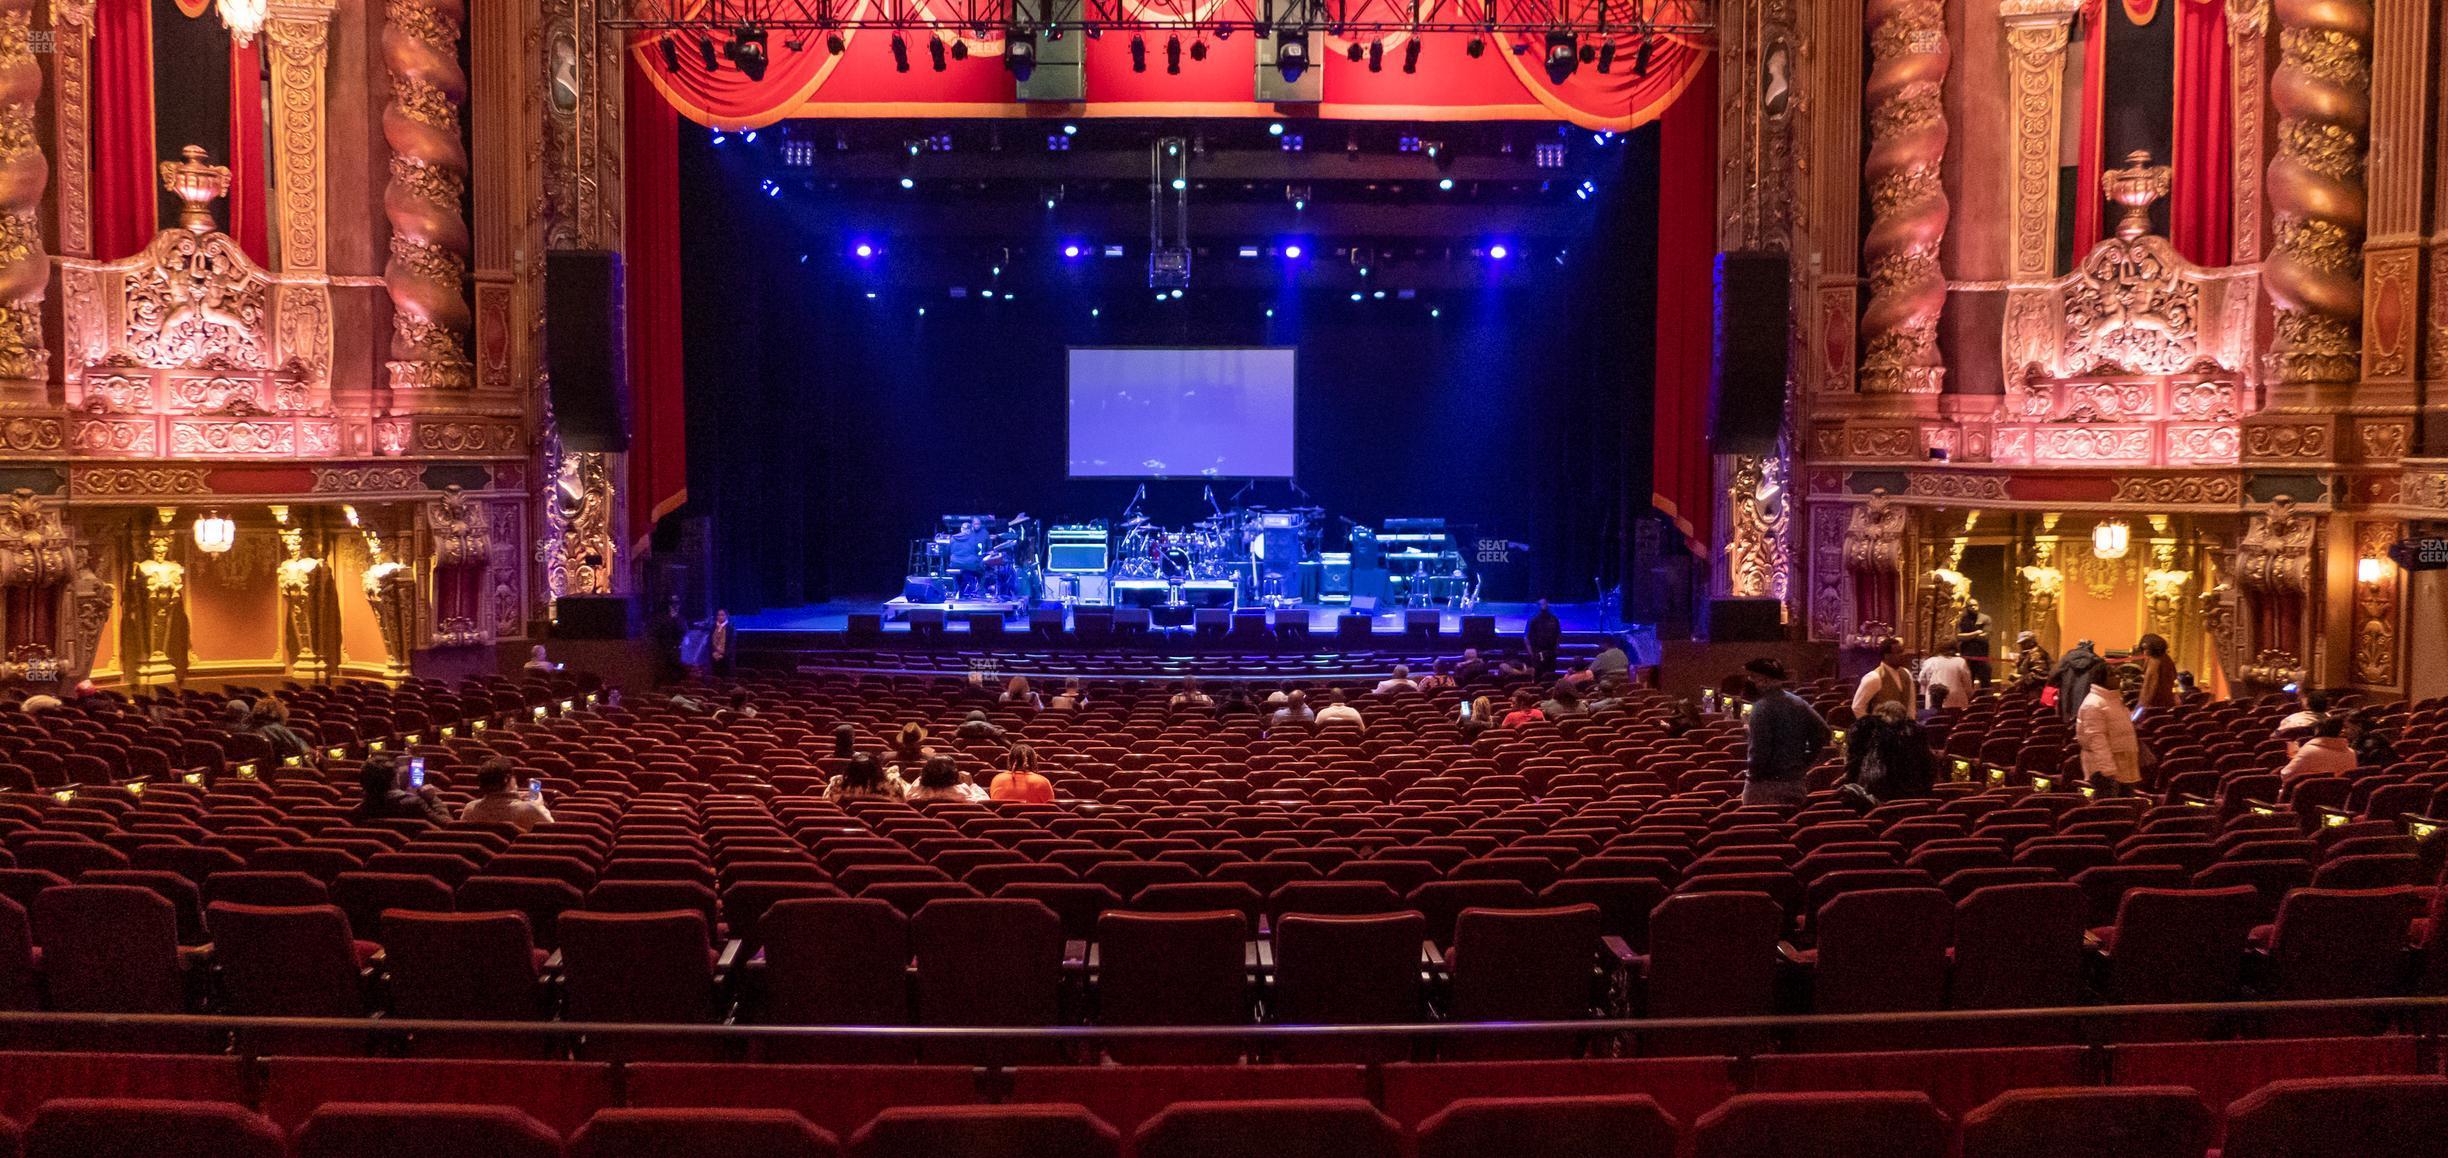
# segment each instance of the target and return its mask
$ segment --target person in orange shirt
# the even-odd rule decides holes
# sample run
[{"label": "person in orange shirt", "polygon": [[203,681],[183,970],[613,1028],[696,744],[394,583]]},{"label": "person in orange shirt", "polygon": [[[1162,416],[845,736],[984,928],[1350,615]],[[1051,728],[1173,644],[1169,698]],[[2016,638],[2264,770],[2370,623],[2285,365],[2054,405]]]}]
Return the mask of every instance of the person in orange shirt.
[{"label": "person in orange shirt", "polygon": [[1007,753],[1008,769],[992,778],[989,789],[989,798],[993,800],[1032,803],[1052,803],[1056,799],[1051,781],[1037,772],[1038,759],[1032,747],[1025,744],[1012,744]]}]

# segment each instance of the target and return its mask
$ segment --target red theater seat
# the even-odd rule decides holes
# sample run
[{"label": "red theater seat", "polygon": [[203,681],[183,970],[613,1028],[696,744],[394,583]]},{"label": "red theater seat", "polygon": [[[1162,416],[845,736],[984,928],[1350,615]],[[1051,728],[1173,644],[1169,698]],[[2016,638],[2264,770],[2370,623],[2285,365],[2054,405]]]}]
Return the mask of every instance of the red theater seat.
[{"label": "red theater seat", "polygon": [[1415,1158],[1475,1158],[1499,1154],[1521,1158],[1676,1158],[1679,1126],[1652,1098],[1636,1095],[1599,1097],[1475,1098],[1458,1101],[1417,1127]]},{"label": "red theater seat", "polygon": [[1725,1057],[1414,1063],[1394,1063],[1382,1067],[1382,1105],[1388,1114],[1407,1126],[1416,1126],[1454,1102],[1473,1097],[1530,1098],[1553,1096],[1601,1097],[1636,1094],[1652,1097],[1677,1121],[1691,1122],[1737,1093],[1732,1074],[1733,1059]]},{"label": "red theater seat", "polygon": [[598,1113],[568,1138],[567,1158],[834,1158],[841,1151],[836,1137],[813,1126],[802,1115],[784,1110],[732,1109],[607,1109]]},{"label": "red theater seat", "polygon": [[1116,1129],[1075,1105],[1008,1105],[1004,1106],[904,1107],[885,1110],[856,1133],[847,1150],[853,1158],[1119,1158],[1120,1146]]},{"label": "red theater seat", "polygon": [[170,1155],[209,1155],[213,1158],[287,1158],[287,1148],[282,1132],[268,1120],[233,1103],[146,1099],[67,1098],[47,1102],[33,1118],[23,1136],[26,1158],[163,1158]]},{"label": "red theater seat", "polygon": [[1950,1136],[1949,1121],[1926,1096],[1915,1093],[1769,1093],[1738,1096],[1706,1115],[1692,1127],[1690,1158],[1821,1158],[1840,1154],[1848,1158],[1946,1158]]},{"label": "red theater seat", "polygon": [[0,1117],[27,1122],[44,1102],[57,1098],[118,1099],[136,1098],[235,1103],[247,1101],[247,1082],[240,1058],[181,1054],[93,1053],[0,1053]]},{"label": "red theater seat", "polygon": [[2266,1084],[2282,1080],[2416,1074],[2419,1062],[2414,1037],[2349,1037],[2132,1044],[2109,1047],[2109,1077],[2119,1087],[2171,1085],[2196,1089],[2211,1106],[2226,1106]]},{"label": "red theater seat", "polygon": [[569,1132],[614,1100],[611,1070],[606,1064],[581,1062],[484,1060],[306,1059],[266,1058],[260,1107],[276,1123],[294,1131],[324,1105],[361,1100],[373,1092],[404,1102],[433,1105],[482,1105],[515,1107],[556,1131]]},{"label": "red theater seat", "polygon": [[2221,1158],[2432,1158],[2440,1153],[2448,1131],[2448,1078],[2422,1077],[2287,1080],[2273,1083],[2234,1103],[2228,1110],[2228,1131]]},{"label": "red theater seat", "polygon": [[464,1158],[478,1154],[488,1158],[561,1158],[561,1136],[518,1109],[497,1105],[438,1105],[403,1103],[333,1103],[316,1110],[293,1135],[295,1158]]},{"label": "red theater seat", "polygon": [[1251,1155],[1280,1155],[1286,1158],[1403,1158],[1404,1142],[1399,1126],[1364,1100],[1192,1102],[1175,1104],[1143,1125],[1132,1140],[1134,1158],[1246,1158]]},{"label": "red theater seat", "polygon": [[2045,1088],[2012,1090],[1961,1118],[1961,1158],[2202,1158],[2214,1135],[2214,1117],[2197,1092],[2187,1087],[2146,1086],[2126,1088]]},{"label": "red theater seat", "polygon": [[1920,1092],[1928,1095],[1939,1109],[1953,1116],[1965,1113],[2010,1089],[2034,1086],[2072,1086],[2086,1082],[2083,1049],[2075,1045],[1986,1049],[1774,1055],[1754,1058],[1750,1089],[1761,1092],[1858,1091]]}]

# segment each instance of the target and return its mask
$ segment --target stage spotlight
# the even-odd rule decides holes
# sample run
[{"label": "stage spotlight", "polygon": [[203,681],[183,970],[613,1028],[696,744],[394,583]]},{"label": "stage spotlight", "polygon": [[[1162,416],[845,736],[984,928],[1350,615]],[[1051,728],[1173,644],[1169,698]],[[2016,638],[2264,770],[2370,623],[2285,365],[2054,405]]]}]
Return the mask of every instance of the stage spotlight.
[{"label": "stage spotlight", "polygon": [[1585,64],[1591,64],[1596,58],[1597,53],[1594,46],[1584,44],[1578,48],[1577,56],[1580,63]]},{"label": "stage spotlight", "polygon": [[1454,186],[1454,181],[1449,177],[1439,179],[1438,185],[1439,191],[1451,191]]},{"label": "stage spotlight", "polygon": [[658,41],[658,49],[667,71],[676,73],[680,67],[680,57],[677,44],[668,36]]},{"label": "stage spotlight", "polygon": [[1171,298],[1178,300],[1184,296],[1184,291],[1179,288],[1175,288],[1170,291]]},{"label": "stage spotlight", "polygon": [[1101,309],[1093,307],[1090,312],[1092,318],[1101,317]]},{"label": "stage spotlight", "polygon": [[1066,137],[1076,135],[1079,127],[1075,124],[1067,123],[1062,126],[1061,131]]},{"label": "stage spotlight", "polygon": [[715,131],[712,135],[710,144],[718,147],[727,144],[727,135],[719,131]]},{"label": "stage spotlight", "polygon": [[1488,250],[1488,255],[1491,259],[1500,260],[1506,259],[1510,252],[1506,245],[1500,243],[1491,246]]},{"label": "stage spotlight", "polygon": [[1166,64],[1166,74],[1179,76],[1181,70],[1181,63],[1183,52],[1183,45],[1178,36],[1173,36],[1168,39],[1165,50]]},{"label": "stage spotlight", "polygon": [[1146,72],[1147,56],[1147,47],[1143,36],[1134,35],[1129,45],[1129,53],[1132,63],[1132,71],[1137,74]]},{"label": "stage spotlight", "polygon": [[1075,259],[1081,256],[1082,250],[1080,246],[1076,244],[1070,244],[1065,246],[1062,252],[1064,257],[1068,259]]},{"label": "stage spotlight", "polygon": [[855,245],[853,252],[858,259],[868,259],[874,255],[875,249],[871,243],[862,242]]},{"label": "stage spotlight", "polygon": [[1360,302],[1364,300],[1364,295],[1359,292],[1354,292],[1349,295],[1351,302]]},{"label": "stage spotlight", "polygon": [[1554,31],[1546,34],[1545,70],[1552,83],[1560,85],[1566,82],[1579,67],[1577,38],[1573,33]]},{"label": "stage spotlight", "polygon": [[1280,122],[1271,122],[1267,130],[1271,136],[1280,137],[1284,134],[1284,125]]},{"label": "stage spotlight", "polygon": [[1415,31],[1406,42],[1403,52],[1402,71],[1406,74],[1415,74],[1423,48],[1423,42]]},{"label": "stage spotlight", "polygon": [[1284,257],[1288,259],[1298,259],[1302,256],[1304,251],[1302,246],[1296,243],[1291,243],[1284,246],[1282,250]]},{"label": "stage spotlight", "polygon": [[1309,67],[1305,35],[1278,40],[1275,55],[1275,64],[1283,81],[1288,84],[1297,83]]},{"label": "stage spotlight", "polygon": [[725,49],[725,54],[751,82],[761,81],[766,73],[768,62],[766,31],[756,25],[743,25],[734,31],[731,42]]},{"label": "stage spotlight", "polygon": [[1375,41],[1370,44],[1368,51],[1368,69],[1373,73],[1382,71],[1383,57],[1383,41]]},{"label": "stage spotlight", "polygon": [[968,55],[968,49],[965,41],[955,40],[950,45],[949,52],[951,59],[957,62],[965,60]]},{"label": "stage spotlight", "polygon": [[1474,36],[1466,45],[1466,54],[1473,59],[1478,59],[1483,57],[1486,51],[1486,42],[1484,38]]},{"label": "stage spotlight", "polygon": [[932,69],[938,73],[947,70],[947,52],[944,41],[930,34],[927,38],[927,47]]},{"label": "stage spotlight", "polygon": [[1616,43],[1610,38],[1601,45],[1598,52],[1596,66],[1597,72],[1603,75],[1611,73],[1617,51]]},{"label": "stage spotlight", "polygon": [[1209,50],[1205,41],[1203,39],[1192,42],[1189,51],[1190,58],[1195,62],[1202,62],[1207,58]]},{"label": "stage spotlight", "polygon": [[1035,64],[1036,41],[1033,34],[1014,30],[1006,35],[1003,62],[1007,70],[1019,81],[1025,83],[1033,72]]},{"label": "stage spotlight", "polygon": [[1633,72],[1636,77],[1645,77],[1649,71],[1653,55],[1654,41],[1645,36],[1636,47],[1633,68]]},{"label": "stage spotlight", "polygon": [[1265,316],[1268,318],[1273,318],[1275,312],[1272,307],[1268,307],[1265,311]]},{"label": "stage spotlight", "polygon": [[910,177],[905,176],[899,179],[899,186],[904,190],[909,190],[914,189],[915,183],[914,179]]},{"label": "stage spotlight", "polygon": [[826,42],[826,48],[829,53],[836,56],[841,55],[846,51],[846,43],[841,34],[837,32],[827,33]]},{"label": "stage spotlight", "polygon": [[699,53],[703,64],[708,72],[719,72],[720,62],[716,47],[710,37],[700,36],[698,40]]},{"label": "stage spotlight", "polygon": [[908,73],[910,69],[908,48],[905,40],[898,32],[891,37],[890,48],[897,73]]},{"label": "stage spotlight", "polygon": [[1363,61],[1365,54],[1365,48],[1356,42],[1349,45],[1347,49],[1347,59],[1352,63],[1359,63]]}]

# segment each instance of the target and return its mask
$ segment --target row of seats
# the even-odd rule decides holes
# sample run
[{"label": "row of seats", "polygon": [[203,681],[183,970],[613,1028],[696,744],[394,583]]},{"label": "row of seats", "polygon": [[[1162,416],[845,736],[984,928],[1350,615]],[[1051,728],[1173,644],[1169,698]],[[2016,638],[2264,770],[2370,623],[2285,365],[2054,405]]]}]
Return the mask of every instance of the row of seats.
[{"label": "row of seats", "polygon": [[[2433,1154],[2448,1123],[2448,1077],[2289,1080],[2271,1083],[2214,1113],[2197,1090],[2179,1086],[2026,1089],[2008,1092],[1954,1120],[1924,1093],[1767,1093],[1736,1096],[1699,1117],[1689,1129],[1649,1095],[1477,1097],[1458,1100],[1408,1129],[1363,1098],[1184,1100],[1169,1104],[1127,1132],[1076,1103],[884,1108],[847,1137],[851,1158],[933,1158],[950,1154],[1044,1158],[1238,1158],[1250,1155],[1335,1155],[1341,1158],[1470,1158],[1497,1152],[1534,1158],[1769,1158],[1831,1153],[1880,1158],[2106,1158],[2202,1158],[2216,1142],[2222,1158],[2394,1158]],[[780,1158],[829,1158],[846,1152],[838,1135],[787,1109],[602,1109],[564,1135],[513,1106],[336,1101],[319,1106],[291,1131],[235,1103],[149,1099],[58,1099],[40,1105],[24,1131],[0,1118],[0,1153],[35,1158],[110,1158],[203,1152],[227,1158],[421,1158],[474,1154],[511,1158],[651,1158],[690,1153],[760,1154]]]}]

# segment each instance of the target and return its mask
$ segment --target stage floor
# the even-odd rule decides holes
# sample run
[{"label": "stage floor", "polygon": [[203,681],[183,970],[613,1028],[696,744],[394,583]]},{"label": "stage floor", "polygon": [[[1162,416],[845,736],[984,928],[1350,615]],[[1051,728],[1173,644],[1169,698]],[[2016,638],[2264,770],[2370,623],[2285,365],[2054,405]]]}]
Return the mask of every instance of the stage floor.
[{"label": "stage floor", "polygon": [[[888,614],[883,598],[864,600],[843,600],[772,609],[734,617],[741,633],[829,633],[846,631],[851,613]],[[1493,615],[1499,635],[1519,636],[1535,608],[1535,604],[1483,602],[1468,613],[1446,608],[1440,610],[1440,631],[1448,635],[1457,634],[1463,614]],[[1596,602],[1551,604],[1568,636],[1632,630],[1627,624],[1602,620],[1602,607]],[[1308,613],[1312,634],[1324,638],[1331,637],[1347,605],[1338,603],[1295,605]],[[1380,609],[1372,616],[1376,632],[1398,634],[1404,630],[1404,608]],[[953,616],[945,626],[950,635],[966,634],[969,626],[961,616],[972,610],[991,609],[994,605],[959,604],[948,607]],[[909,623],[889,616],[883,630],[889,635],[909,633]],[[1025,629],[1028,619],[1025,610],[1007,614],[1006,625]],[[1066,615],[1066,630],[1073,626]]]}]

